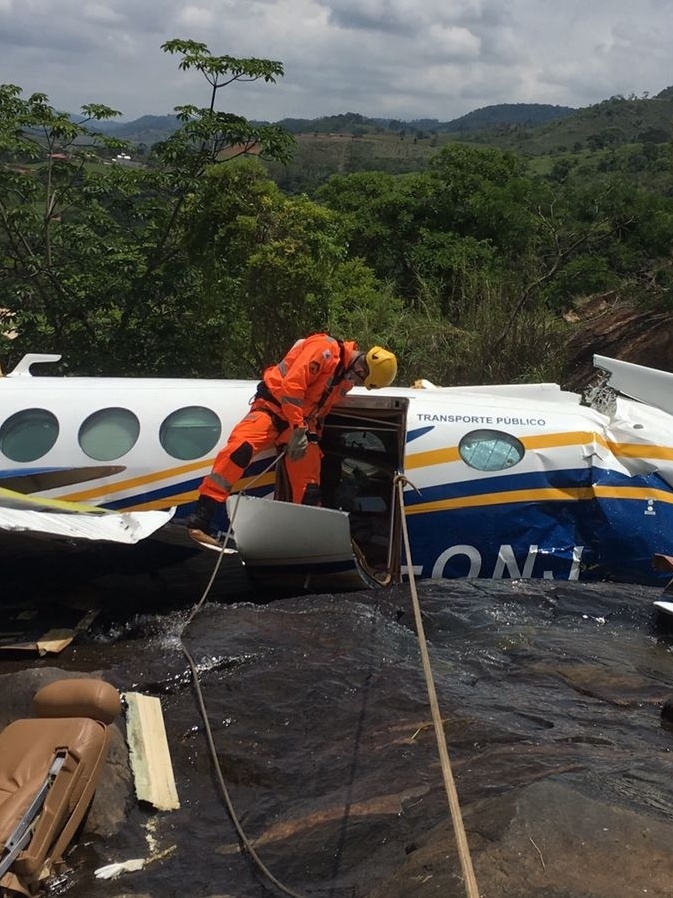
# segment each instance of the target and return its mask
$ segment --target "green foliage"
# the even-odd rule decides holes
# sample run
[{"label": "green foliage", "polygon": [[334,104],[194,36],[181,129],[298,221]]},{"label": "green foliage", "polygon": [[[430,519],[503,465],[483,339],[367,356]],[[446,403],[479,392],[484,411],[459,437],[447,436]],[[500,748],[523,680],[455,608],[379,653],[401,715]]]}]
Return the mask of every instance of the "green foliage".
[{"label": "green foliage", "polygon": [[[0,86],[0,284],[18,333],[6,367],[25,351],[62,351],[72,372],[255,377],[299,336],[323,328],[365,346],[381,342],[399,354],[401,384],[423,377],[442,384],[559,378],[568,330],[561,313],[588,294],[607,291],[627,293],[631,300],[672,305],[673,163],[670,144],[661,142],[670,127],[648,113],[673,103],[669,96],[652,101],[616,98],[535,130],[515,126],[457,142],[438,137],[439,123],[370,122],[354,114],[335,118],[329,134],[302,135],[297,144],[285,130],[216,109],[221,88],[259,79],[271,84],[284,73],[278,61],[213,56],[203,43],[175,39],[163,45],[184,70],[200,71],[209,87],[206,104],[179,106],[168,137],[147,150],[145,163],[126,168],[109,161],[124,144],[115,135],[115,111],[94,103],[83,107],[79,122],[51,108],[43,93],[24,98],[16,85]],[[316,187],[313,200],[301,190]]]},{"label": "green foliage", "polygon": [[[441,335],[449,324],[453,353],[434,358],[434,340],[425,342],[425,369],[437,371],[443,382],[477,382],[526,376],[526,372],[557,372],[567,329],[560,314],[575,297],[624,285],[663,298],[669,287],[672,200],[635,189],[618,178],[604,176],[587,184],[555,183],[527,175],[523,159],[494,149],[453,145],[443,148],[426,173],[397,177],[375,173],[333,177],[317,194],[324,202],[343,215],[351,251],[360,257],[403,298],[403,310],[413,310]],[[404,328],[415,333],[403,313]]]},{"label": "green foliage", "polygon": [[347,176],[334,176],[317,194],[318,198],[341,215],[352,254],[363,257],[381,280],[394,280],[402,291],[408,293],[415,278],[406,250],[414,242],[426,216],[426,208],[433,201],[432,184],[423,175],[395,176],[379,172],[368,172]]},{"label": "green foliage", "polygon": [[[269,180],[259,163],[242,162],[209,172],[200,196],[190,202],[187,225],[190,259],[205,273],[206,289],[204,300],[207,308],[225,310],[222,334],[213,353],[219,360],[219,369],[229,375],[255,376],[264,367],[272,362],[300,336],[327,326],[336,283],[341,302],[355,297],[345,292],[341,271],[345,252],[338,221],[332,213],[304,197],[288,198]],[[231,325],[235,323],[236,330],[232,336]]]},{"label": "green foliage", "polygon": [[178,67],[182,70],[195,69],[203,74],[211,89],[209,106],[182,105],[176,108],[177,118],[183,125],[164,142],[155,147],[155,153],[160,164],[175,169],[181,178],[190,173],[197,178],[202,174],[206,166],[220,160],[226,152],[229,159],[258,149],[271,159],[286,161],[289,157],[294,141],[287,131],[277,126],[256,126],[243,117],[215,110],[218,91],[236,82],[249,82],[261,79],[268,83],[275,83],[276,78],[283,75],[282,63],[257,58],[239,59],[229,56],[213,56],[204,43],[177,39],[166,42],[162,47],[165,52],[182,56]]},{"label": "green foliage", "polygon": [[422,142],[400,141],[399,135],[383,134],[378,133],[357,138],[336,133],[303,135],[298,139],[293,158],[287,163],[270,163],[267,167],[270,175],[285,192],[295,193],[306,192],[313,195],[334,173],[348,174],[375,171],[394,174],[401,174],[425,169],[435,150],[430,141]]},{"label": "green foliage", "polygon": [[409,306],[427,307],[430,294],[434,312],[449,316],[457,325],[462,297],[473,292],[476,284],[507,279],[507,268],[526,268],[535,236],[535,225],[530,211],[523,199],[533,193],[533,186],[521,178],[523,164],[513,156],[489,150],[480,150],[454,145],[438,153],[430,172],[402,177],[373,173],[332,178],[318,193],[319,198],[344,215],[351,251],[365,259],[381,279],[393,281]]},{"label": "green foliage", "polygon": [[205,272],[190,259],[185,229],[192,216],[185,208],[202,190],[207,171],[230,157],[260,145],[271,158],[286,159],[293,138],[278,127],[253,127],[244,119],[214,110],[217,90],[233,82],[262,79],[270,82],[283,72],[279,62],[212,56],[204,45],[189,41],[170,41],[163,49],[182,56],[180,67],[201,70],[211,87],[210,106],[180,108],[181,128],[155,151],[153,169],[91,166],[91,152],[99,158],[125,144],[92,130],[88,123],[119,114],[95,103],[84,107],[80,123],[52,109],[43,93],[23,99],[19,88],[8,84],[0,88],[0,275],[5,305],[9,306],[19,335],[12,345],[12,357],[35,349],[66,352],[69,370],[93,373],[190,373],[202,370],[203,345],[214,337],[212,328],[220,324],[219,311],[207,319],[202,313]]}]

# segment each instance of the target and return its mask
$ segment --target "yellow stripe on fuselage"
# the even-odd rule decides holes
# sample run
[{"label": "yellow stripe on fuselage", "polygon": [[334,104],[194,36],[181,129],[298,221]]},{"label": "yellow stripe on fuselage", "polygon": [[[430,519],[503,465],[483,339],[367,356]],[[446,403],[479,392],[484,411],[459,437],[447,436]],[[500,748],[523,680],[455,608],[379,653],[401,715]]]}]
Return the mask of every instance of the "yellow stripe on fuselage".
[{"label": "yellow stripe on fuselage", "polygon": [[564,489],[547,487],[536,489],[506,491],[495,493],[472,495],[412,505],[405,509],[405,515],[429,513],[449,510],[531,502],[556,501],[584,501],[594,499],[645,500],[655,499],[673,505],[673,494],[662,490],[633,487],[605,486],[596,485],[592,487],[581,487]]},{"label": "yellow stripe on fuselage", "polygon": [[[601,445],[617,457],[652,459],[673,461],[673,448],[642,443],[621,443],[610,441],[595,433],[578,431],[576,432],[540,434],[519,438],[527,451],[566,447],[575,445],[579,446],[594,443]],[[405,462],[405,470],[459,461],[460,457],[457,446],[436,449],[409,455]]]},{"label": "yellow stripe on fuselage", "polygon": [[[181,505],[196,501],[198,494],[197,490],[172,495],[164,498],[135,504],[123,509],[126,511],[153,510],[160,510],[164,509],[169,505]],[[254,488],[268,486],[273,486],[275,479],[273,473],[269,473],[259,478],[251,477],[241,479],[232,492],[232,496],[240,492],[244,492],[248,485],[254,481]]]},{"label": "yellow stripe on fuselage", "polygon": [[[163,480],[192,473],[201,469],[210,468],[214,459],[206,459],[169,469],[114,482],[114,492],[124,491],[140,487],[143,488]],[[112,484],[109,484],[83,490],[61,497],[69,501],[87,501],[109,495]]]},{"label": "yellow stripe on fuselage", "polygon": [[[197,471],[201,468],[205,468],[204,474],[212,468],[212,459],[190,464],[140,477],[131,478],[114,484],[114,491],[109,485],[69,495],[63,498],[69,501],[98,498],[105,496],[109,502],[113,500],[114,495],[127,490],[137,488],[144,488],[165,479]],[[139,502],[124,508],[125,511],[146,510],[160,510],[172,505],[180,505],[195,501],[198,494],[197,489],[173,494],[146,502]],[[272,471],[261,476],[242,478],[237,484],[234,492],[242,492],[254,481],[255,487],[273,486],[275,475]],[[180,489],[180,484],[175,484],[176,489]]]},{"label": "yellow stripe on fuselage", "polygon": [[[617,457],[650,459],[673,461],[673,448],[639,443],[620,443],[609,441],[594,432],[584,431],[538,434],[520,438],[524,446],[529,451],[595,444],[600,444]],[[136,489],[145,491],[148,487],[166,480],[202,471],[204,475],[210,470],[214,461],[214,457],[115,482],[112,490],[112,484],[101,485],[67,494],[60,498],[69,502],[90,502],[105,496],[107,501],[123,492]],[[444,500],[449,504],[440,503],[441,508],[461,507],[500,504],[510,501],[531,501],[534,495],[543,498],[588,498],[580,495],[572,495],[588,488],[576,490],[525,490],[473,496],[457,500]],[[435,449],[408,455],[405,461],[405,471],[461,461],[457,446]],[[127,510],[145,509],[149,510],[165,508],[169,505],[184,504],[196,500],[197,491],[193,490],[131,506]],[[273,482],[275,474],[269,473],[255,481],[255,486],[270,486]],[[255,479],[251,477],[241,480],[237,486],[236,492],[243,491]],[[421,507],[429,511],[439,510],[433,502]],[[641,490],[636,498],[652,497],[652,493]],[[407,513],[419,513],[420,507],[413,506]],[[625,490],[635,488],[621,488],[619,495],[625,497]],[[503,496],[525,496],[521,498],[502,499]],[[662,493],[666,501],[671,501],[667,493]],[[594,488],[593,495],[598,495],[598,488]],[[542,496],[543,492],[551,494]]]},{"label": "yellow stripe on fuselage", "polygon": [[[569,432],[565,433],[558,433],[540,434],[520,438],[526,450],[534,450],[544,448],[556,448],[574,445],[583,445],[589,442],[598,442],[609,449],[608,443],[598,435],[588,432]],[[410,455],[405,461],[405,470],[454,462],[460,460],[458,446],[430,450]]]},{"label": "yellow stripe on fuselage", "polygon": [[607,444],[615,456],[627,458],[637,458],[673,461],[673,448],[661,446],[650,445],[639,443],[628,444],[608,442]]}]

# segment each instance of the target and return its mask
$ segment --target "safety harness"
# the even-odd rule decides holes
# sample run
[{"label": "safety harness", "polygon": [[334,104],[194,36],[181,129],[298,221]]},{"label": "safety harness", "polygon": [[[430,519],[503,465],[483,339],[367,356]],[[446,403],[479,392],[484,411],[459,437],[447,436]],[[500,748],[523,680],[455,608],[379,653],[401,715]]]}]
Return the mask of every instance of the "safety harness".
[{"label": "safety harness", "polygon": [[[337,337],[333,337],[339,348],[339,361],[330,380],[316,404],[314,415],[318,418],[318,413],[344,378],[347,372],[346,361],[346,348],[343,341]],[[272,405],[280,411],[281,405],[266,384],[264,380],[260,380],[251,404],[253,408],[258,400]],[[268,414],[272,419],[279,433],[281,433],[289,427],[288,422],[277,412],[260,404],[257,409]]]},{"label": "safety harness", "polygon": [[[313,416],[318,417],[320,411],[334,390],[343,380],[348,370],[345,361],[346,352],[344,342],[333,336],[339,348],[339,360],[334,373],[325,388],[316,405]],[[281,407],[279,402],[271,392],[265,381],[261,380],[258,384],[255,395],[252,401],[253,406],[259,400],[272,405],[280,411]],[[289,426],[287,421],[274,411],[259,405],[258,410],[264,411],[271,416],[280,434]]]},{"label": "safety harness", "polygon": [[327,385],[317,404],[316,408],[317,412],[321,409],[333,391],[341,382],[344,378],[347,370],[345,363],[345,347],[344,342],[337,338],[333,338],[337,342],[339,349],[339,361],[333,376]]}]

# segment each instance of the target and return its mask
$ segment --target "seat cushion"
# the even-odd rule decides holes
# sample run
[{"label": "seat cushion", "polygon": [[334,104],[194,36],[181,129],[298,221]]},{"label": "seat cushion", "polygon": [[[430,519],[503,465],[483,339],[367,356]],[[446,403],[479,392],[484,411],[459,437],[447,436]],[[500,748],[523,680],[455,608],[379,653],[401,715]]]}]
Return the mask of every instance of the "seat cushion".
[{"label": "seat cushion", "polygon": [[81,772],[69,803],[72,810],[89,781],[106,746],[106,728],[96,721],[86,718],[42,719],[15,720],[0,733],[0,845],[6,840],[29,806],[35,794],[45,780],[57,748],[66,746],[82,760]]},{"label": "seat cushion", "polygon": [[39,690],[33,698],[33,709],[36,717],[44,718],[77,717],[89,717],[107,724],[112,723],[121,712],[121,702],[119,692],[110,684],[100,679],[88,678],[70,678],[52,682]]}]

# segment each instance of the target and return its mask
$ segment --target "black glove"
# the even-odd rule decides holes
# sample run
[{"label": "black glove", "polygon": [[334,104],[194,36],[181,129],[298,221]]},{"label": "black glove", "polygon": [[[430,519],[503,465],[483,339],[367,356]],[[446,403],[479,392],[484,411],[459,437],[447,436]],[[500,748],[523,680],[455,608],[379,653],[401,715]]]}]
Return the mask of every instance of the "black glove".
[{"label": "black glove", "polygon": [[200,530],[206,533],[209,532],[212,526],[212,521],[221,503],[208,496],[201,494],[194,510],[186,519],[186,525],[188,529]]},{"label": "black glove", "polygon": [[289,439],[287,446],[287,452],[288,458],[292,461],[297,461],[305,456],[308,448],[307,427],[295,427]]}]

